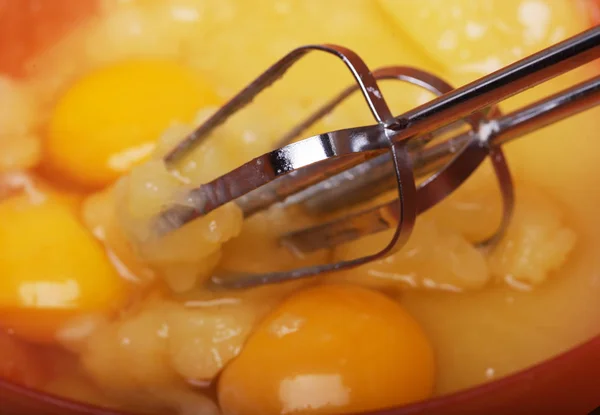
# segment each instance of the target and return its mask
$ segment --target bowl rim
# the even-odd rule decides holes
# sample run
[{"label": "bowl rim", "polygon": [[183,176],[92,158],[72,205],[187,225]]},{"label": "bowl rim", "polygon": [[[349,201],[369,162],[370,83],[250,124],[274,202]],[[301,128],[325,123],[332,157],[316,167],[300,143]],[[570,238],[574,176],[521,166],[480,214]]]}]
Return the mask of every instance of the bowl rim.
[{"label": "bowl rim", "polygon": [[[590,350],[600,350],[600,333],[590,339],[556,355],[493,381],[483,383],[464,389],[401,406],[386,408],[368,412],[363,412],[354,415],[394,415],[425,414],[429,411],[445,408],[484,394],[490,394],[499,389],[525,380],[534,378],[562,362],[568,361]],[[13,397],[37,401],[41,405],[51,405],[53,410],[66,410],[73,414],[84,415],[141,415],[138,413],[118,410],[86,403],[63,397],[15,383],[8,380],[0,378],[0,392],[11,393]]]}]

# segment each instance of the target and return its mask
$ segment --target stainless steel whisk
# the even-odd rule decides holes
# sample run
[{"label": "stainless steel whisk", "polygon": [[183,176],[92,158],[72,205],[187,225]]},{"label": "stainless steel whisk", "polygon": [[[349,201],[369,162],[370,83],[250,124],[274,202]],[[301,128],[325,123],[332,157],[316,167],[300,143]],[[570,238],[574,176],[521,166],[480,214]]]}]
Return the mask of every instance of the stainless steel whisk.
[{"label": "stainless steel whisk", "polygon": [[[228,273],[212,276],[212,287],[239,288],[287,281],[355,267],[386,256],[402,247],[410,236],[416,217],[444,199],[455,190],[489,157],[496,175],[503,202],[503,219],[497,231],[478,245],[490,250],[501,238],[510,220],[514,203],[513,185],[508,165],[501,148],[502,144],[533,131],[591,108],[600,103],[600,75],[509,114],[501,114],[495,105],[507,98],[600,57],[600,25],[457,89],[432,74],[411,67],[393,66],[370,71],[361,58],[349,49],[334,45],[308,45],[291,51],[240,92],[163,158],[168,167],[172,167],[224,121],[252,101],[254,97],[281,77],[302,57],[312,51],[326,52],[341,60],[353,75],[356,82],[282,137],[279,148],[256,158],[221,176],[188,192],[184,199],[167,206],[154,223],[158,236],[173,231],[227,203],[235,201],[247,217],[276,203],[301,204],[311,213],[332,212],[366,200],[384,191],[397,189],[398,196],[395,200],[312,227],[282,235],[280,240],[283,245],[296,252],[305,253],[332,247],[384,230],[395,229],[391,242],[377,253],[350,260],[262,274]],[[328,132],[291,143],[300,134],[356,91],[361,91],[376,124]],[[394,80],[411,83],[436,94],[437,98],[399,116],[393,116],[378,85],[381,80]],[[468,126],[468,131],[456,132],[459,125]],[[417,178],[427,178],[417,185]]]}]

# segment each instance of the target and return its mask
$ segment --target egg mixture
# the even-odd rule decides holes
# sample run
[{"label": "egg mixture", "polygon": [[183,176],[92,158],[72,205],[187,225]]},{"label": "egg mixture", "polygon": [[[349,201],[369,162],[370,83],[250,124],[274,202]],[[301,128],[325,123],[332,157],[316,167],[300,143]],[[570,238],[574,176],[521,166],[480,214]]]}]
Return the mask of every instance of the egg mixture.
[{"label": "egg mixture", "polygon": [[[403,249],[387,258],[339,274],[243,291],[210,292],[202,284],[218,270],[263,272],[362,255],[391,238],[385,231],[334,249],[298,258],[277,243],[278,234],[312,224],[313,218],[278,206],[245,220],[236,204],[228,204],[160,239],[152,235],[151,222],[165,205],[185,189],[208,181],[273,148],[282,134],[352,80],[330,56],[309,57],[248,109],[233,118],[170,171],[161,159],[175,144],[269,65],[297,46],[309,43],[336,43],[354,50],[373,68],[384,65],[408,65],[431,71],[457,87],[590,27],[584,3],[571,0],[275,1],[195,0],[104,1],[99,14],[82,23],[56,45],[30,60],[26,79],[0,78],[0,320],[0,375],[39,390],[98,405],[150,413],[207,414],[348,413],[404,405],[491,381],[542,361],[597,335],[600,330],[600,263],[593,249],[600,241],[595,207],[600,200],[598,162],[598,110],[590,110],[505,147],[516,182],[516,211],[507,233],[493,253],[484,253],[473,244],[491,234],[500,222],[502,205],[490,167],[486,165],[450,198],[418,218],[413,235]],[[306,135],[369,123],[369,111],[359,96],[307,131]],[[590,65],[502,103],[503,110],[514,109],[597,73],[597,66]],[[381,86],[395,114],[406,111],[434,97],[415,86],[385,83]]]}]

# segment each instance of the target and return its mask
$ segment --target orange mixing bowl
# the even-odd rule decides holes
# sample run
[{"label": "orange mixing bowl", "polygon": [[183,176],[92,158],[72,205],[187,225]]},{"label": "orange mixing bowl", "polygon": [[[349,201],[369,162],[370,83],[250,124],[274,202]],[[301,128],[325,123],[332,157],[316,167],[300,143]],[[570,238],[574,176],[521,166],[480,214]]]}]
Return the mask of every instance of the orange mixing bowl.
[{"label": "orange mixing bowl", "polygon": [[[513,375],[478,387],[404,407],[377,412],[370,415],[466,415],[547,414],[586,415],[600,405],[600,335],[595,338],[561,355]],[[95,0],[0,0],[0,38],[3,42],[0,51],[0,73],[8,73],[14,76],[22,76],[24,72],[24,63],[28,56],[48,47],[74,24],[94,12],[97,5]],[[0,379],[0,414],[23,415],[27,414],[64,415],[125,415],[120,412],[112,411],[47,395]],[[600,24],[600,0],[593,0],[598,7],[590,12],[591,24]]]}]

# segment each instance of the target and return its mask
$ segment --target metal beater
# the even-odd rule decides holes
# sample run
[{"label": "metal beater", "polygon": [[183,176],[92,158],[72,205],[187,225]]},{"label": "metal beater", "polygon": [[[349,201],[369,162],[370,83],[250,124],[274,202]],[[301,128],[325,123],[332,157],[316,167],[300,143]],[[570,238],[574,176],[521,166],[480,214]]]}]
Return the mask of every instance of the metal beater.
[{"label": "metal beater", "polygon": [[[357,54],[346,48],[334,45],[308,45],[291,51],[240,92],[163,158],[166,165],[172,167],[219,125],[250,102],[262,91],[284,75],[290,67],[309,52],[325,52],[341,60],[352,74],[356,83],[343,91],[283,137],[279,148],[256,158],[217,178],[190,191],[184,199],[167,206],[155,222],[155,231],[160,235],[173,231],[225,204],[235,200],[247,217],[276,203],[301,204],[311,213],[332,212],[367,199],[387,190],[397,189],[398,198],[390,202],[339,217],[323,224],[282,235],[279,242],[295,252],[306,253],[328,248],[384,230],[396,229],[387,246],[375,254],[344,261],[264,274],[230,273],[212,276],[212,287],[239,288],[287,281],[355,267],[386,256],[402,247],[409,237],[417,216],[441,201],[455,190],[489,157],[492,163],[503,201],[503,219],[498,230],[479,244],[483,249],[492,249],[502,236],[510,220],[514,202],[513,185],[508,165],[501,148],[503,144],[530,132],[586,110],[600,103],[600,75],[509,114],[501,114],[495,105],[507,98],[600,57],[600,25],[457,89],[432,74],[411,67],[393,66],[371,71]],[[361,92],[376,122],[372,125],[328,132],[291,143],[300,134],[356,91]],[[393,116],[378,85],[378,81],[390,79],[414,84],[433,92],[437,98],[397,117]],[[469,130],[453,134],[461,124]],[[417,185],[417,179],[428,175],[426,179]]]}]

